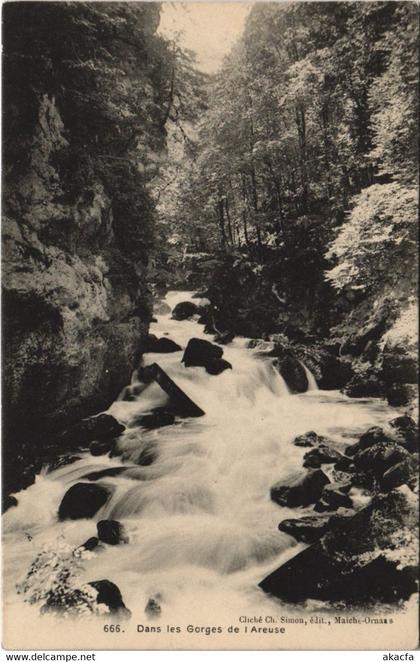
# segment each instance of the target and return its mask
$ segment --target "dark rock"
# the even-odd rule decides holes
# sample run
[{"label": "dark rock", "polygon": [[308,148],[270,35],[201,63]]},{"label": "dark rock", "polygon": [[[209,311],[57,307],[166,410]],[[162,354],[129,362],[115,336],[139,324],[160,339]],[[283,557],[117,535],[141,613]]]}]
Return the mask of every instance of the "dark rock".
[{"label": "dark rock", "polygon": [[214,341],[219,344],[225,345],[230,343],[231,342],[232,342],[235,337],[234,333],[230,331],[226,331],[220,333],[215,336]]},{"label": "dark rock", "polygon": [[320,444],[317,448],[313,448],[312,450],[308,452],[304,455],[304,459],[306,462],[310,462],[314,460],[318,460],[320,464],[328,464],[337,462],[341,457],[341,453],[340,453],[331,447],[325,444]]},{"label": "dark rock", "polygon": [[278,527],[280,531],[284,532],[293,537],[299,542],[312,543],[319,539],[327,530],[330,517],[329,515],[327,516],[306,516],[299,519],[287,519],[280,522]]},{"label": "dark rock", "polygon": [[190,318],[198,312],[198,307],[195,303],[188,301],[184,302],[179,302],[174,308],[172,312],[172,318],[178,321],[182,321]]},{"label": "dark rock", "polygon": [[91,551],[96,548],[99,544],[99,539],[96,537],[91,537],[78,548],[77,548],[76,552],[81,551]]},{"label": "dark rock", "polygon": [[339,460],[335,463],[334,468],[335,470],[339,471],[348,472],[352,472],[354,469],[354,465],[351,458],[346,456],[341,456]]},{"label": "dark rock", "polygon": [[129,537],[123,525],[119,521],[113,520],[102,520],[97,523],[98,538],[103,542],[111,545],[126,544],[129,542]]},{"label": "dark rock", "polygon": [[279,371],[286,383],[289,389],[294,393],[302,393],[307,391],[309,385],[305,370],[300,362],[295,358],[291,356],[287,356],[279,362],[278,367]]},{"label": "dark rock", "polygon": [[58,516],[60,520],[71,519],[77,519],[93,517],[98,511],[107,501],[110,495],[109,490],[102,486],[90,483],[77,483],[69,488],[65,494],[60,504],[58,512]]},{"label": "dark rock", "polygon": [[232,365],[227,361],[223,359],[219,359],[213,358],[215,359],[209,359],[206,364],[205,368],[207,373],[214,375],[219,375],[227,369],[232,369]]},{"label": "dark rock", "polygon": [[383,491],[389,491],[402,485],[406,484],[413,488],[416,483],[417,475],[417,464],[412,459],[407,461],[407,459],[394,465],[384,473],[380,480],[380,484]]},{"label": "dark rock", "polygon": [[96,600],[98,604],[105,604],[109,609],[111,613],[116,613],[120,617],[127,618],[131,616],[131,612],[126,607],[123,601],[121,593],[117,585],[107,579],[94,581],[89,583],[98,593]]},{"label": "dark rock", "polygon": [[318,384],[321,389],[341,389],[352,379],[354,372],[353,374],[352,364],[350,360],[328,354],[325,354],[321,363],[321,377],[317,380]]},{"label": "dark rock", "polygon": [[114,477],[123,473],[128,469],[125,467],[111,467],[106,469],[90,472],[86,474],[81,478],[88,480],[93,481],[99,480],[105,477]]},{"label": "dark rock", "polygon": [[129,426],[130,428],[140,426],[149,429],[156,429],[164,426],[171,425],[175,422],[175,415],[166,408],[162,407],[155,410],[150,414],[143,414],[135,417],[130,421]]},{"label": "dark rock", "polygon": [[353,504],[352,499],[347,495],[352,486],[351,482],[347,482],[343,483],[332,483],[325,486],[320,499],[315,505],[313,509],[317,512],[323,512],[336,510],[339,508],[353,508]]},{"label": "dark rock", "polygon": [[410,454],[401,446],[393,442],[380,442],[364,450],[360,450],[354,455],[353,460],[356,470],[372,473],[376,478],[382,476],[388,469],[402,461],[406,460],[410,460]]},{"label": "dark rock", "polygon": [[[410,539],[409,531],[413,532],[413,542],[417,529],[417,515],[414,497],[411,502],[404,493],[395,491],[375,497],[370,504],[352,516],[331,518],[328,530],[320,540],[291,559],[264,579],[259,585],[264,591],[284,600],[297,603],[310,599],[329,601],[344,601],[348,604],[368,605],[374,602],[395,603],[402,599],[407,600],[416,590],[416,579],[411,565],[404,564],[403,558],[407,558],[407,535]],[[397,560],[388,561],[384,556],[387,550],[392,550],[393,555],[401,553],[401,563]],[[412,542],[413,557],[416,558],[416,543]]]},{"label": "dark rock", "polygon": [[271,499],[280,505],[289,507],[306,506],[317,501],[320,497],[323,489],[326,484],[330,482],[324,472],[318,469],[314,469],[306,472],[302,472],[292,477],[289,481],[279,483],[273,486],[270,491]]},{"label": "dark rock", "polygon": [[419,445],[419,429],[413,418],[407,415],[403,415],[391,420],[389,424],[395,431],[396,435],[396,440],[403,445],[411,452],[417,452]]},{"label": "dark rock", "polygon": [[363,450],[372,446],[377,443],[386,441],[390,441],[389,437],[387,436],[382,428],[377,426],[374,426],[370,428],[363,434],[361,436],[358,443],[358,447]]},{"label": "dark rock", "polygon": [[82,420],[77,424],[63,431],[59,436],[60,442],[71,445],[84,446],[88,444],[92,441],[98,441],[111,440],[121,435],[125,428],[112,416],[108,414],[100,414]]},{"label": "dark rock", "polygon": [[94,456],[99,456],[104,455],[110,452],[112,448],[112,442],[108,441],[92,441],[89,447],[90,453]]},{"label": "dark rock", "polygon": [[382,381],[381,381],[374,375],[364,375],[356,374],[350,381],[343,390],[347,396],[356,398],[369,397],[383,397],[385,391],[385,387]]},{"label": "dark rock", "polygon": [[392,386],[391,386],[386,389],[386,398],[389,405],[394,407],[398,407],[408,405],[411,399],[411,391],[406,384],[397,384]]},{"label": "dark rock", "polygon": [[318,436],[316,432],[312,431],[309,431],[295,438],[293,442],[295,446],[304,447],[315,447],[320,443],[323,438]]},{"label": "dark rock", "polygon": [[189,339],[189,341],[184,353],[182,360],[186,367],[195,366],[199,366],[206,367],[209,360],[222,358],[223,353],[223,349],[217,345],[211,343],[205,340],[195,338]]},{"label": "dark rock", "polygon": [[182,347],[175,342],[169,338],[165,337],[159,338],[153,335],[149,335],[146,340],[144,347],[144,351],[148,353],[171,353],[181,351]]},{"label": "dark rock", "polygon": [[345,448],[345,456],[349,457],[350,458],[354,456],[360,450],[359,442],[357,442]]},{"label": "dark rock", "polygon": [[18,500],[12,495],[7,495],[3,497],[2,504],[2,513],[6,512],[9,508],[16,507],[18,504]]},{"label": "dark rock", "polygon": [[306,468],[320,468],[322,464],[320,457],[316,455],[311,455],[303,460],[303,467]]}]

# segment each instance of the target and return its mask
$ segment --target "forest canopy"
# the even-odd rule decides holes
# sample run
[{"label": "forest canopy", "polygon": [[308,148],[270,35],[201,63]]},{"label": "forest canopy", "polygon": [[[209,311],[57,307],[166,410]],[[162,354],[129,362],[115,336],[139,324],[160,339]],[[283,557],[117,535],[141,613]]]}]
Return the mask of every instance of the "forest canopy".
[{"label": "forest canopy", "polygon": [[412,289],[416,276],[415,258],[417,185],[417,6],[413,3],[385,2],[327,2],[323,3],[256,3],[250,12],[242,37],[208,85],[208,109],[194,126],[194,137],[187,150],[176,156],[176,180],[159,200],[160,227],[169,228],[170,249],[178,260],[183,253],[218,254],[218,261],[210,260],[208,268],[214,288],[214,270],[242,292],[236,305],[243,305],[245,291],[275,307],[284,302],[293,307],[318,306],[318,319],[311,319],[312,330],[337,322],[344,310],[329,309],[341,292],[354,291],[356,296],[398,284],[403,291]]}]

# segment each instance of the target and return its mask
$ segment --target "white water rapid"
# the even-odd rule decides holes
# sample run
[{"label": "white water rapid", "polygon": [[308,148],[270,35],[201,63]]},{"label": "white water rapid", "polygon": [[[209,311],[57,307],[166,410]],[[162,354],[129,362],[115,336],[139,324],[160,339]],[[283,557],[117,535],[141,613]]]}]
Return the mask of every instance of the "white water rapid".
[{"label": "white water rapid", "polygon": [[[310,508],[293,510],[280,507],[270,500],[270,487],[288,474],[301,470],[305,449],[292,445],[294,437],[309,430],[331,437],[344,447],[370,426],[383,423],[394,415],[383,402],[375,399],[350,399],[338,392],[317,390],[313,376],[307,371],[311,389],[303,395],[290,395],[285,383],[268,359],[247,348],[247,339],[238,338],[224,348],[224,356],[234,367],[217,376],[208,375],[203,367],[185,368],[181,362],[182,352],[167,354],[147,354],[143,359],[146,364],[157,362],[206,414],[202,418],[176,420],[176,424],[151,431],[128,427],[120,441],[124,457],[94,457],[87,453],[77,462],[37,477],[35,484],[18,494],[18,506],[8,510],[3,517],[5,548],[5,601],[7,610],[38,609],[24,605],[22,597],[16,593],[15,584],[24,577],[33,559],[45,543],[50,543],[62,536],[72,545],[77,546],[96,533],[96,520],[114,518],[123,522],[131,539],[128,545],[108,546],[84,562],[83,578],[87,581],[106,578],[116,583],[137,622],[148,622],[143,610],[150,595],[160,593],[164,621],[190,619],[193,611],[201,622],[226,614],[238,615],[264,609],[270,614],[285,608],[258,589],[258,582],[300,548],[293,539],[277,529],[280,520],[312,512]],[[89,472],[116,466],[131,467],[124,475],[100,479],[99,484],[114,486],[113,496],[94,519],[58,522],[57,509],[66,490]],[[158,385],[152,383],[133,401],[117,400],[108,411],[126,426],[134,416],[164,404],[167,397]],[[194,320],[179,322],[166,315],[157,315],[157,322],[151,325],[151,333],[171,338],[184,348],[191,337],[212,340]],[[157,450],[157,459],[149,466],[138,466],[136,462],[142,450],[151,445]],[[180,301],[192,298],[189,292],[170,292],[165,299],[172,309]]]}]

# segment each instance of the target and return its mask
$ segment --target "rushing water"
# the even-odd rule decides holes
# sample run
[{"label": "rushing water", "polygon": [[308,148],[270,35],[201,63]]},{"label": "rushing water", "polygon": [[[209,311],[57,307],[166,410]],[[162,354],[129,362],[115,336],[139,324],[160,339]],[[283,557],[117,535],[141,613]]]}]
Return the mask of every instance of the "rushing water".
[{"label": "rushing water", "polygon": [[[85,562],[84,578],[89,581],[106,577],[120,586],[127,607],[144,619],[144,608],[149,596],[159,593],[162,597],[162,613],[179,618],[194,611],[197,615],[245,612],[256,608],[281,609],[279,604],[256,587],[261,579],[300,548],[293,539],[278,530],[278,523],[284,518],[306,513],[311,509],[282,509],[270,500],[269,492],[272,484],[301,469],[305,450],[291,444],[295,436],[310,430],[329,436],[344,447],[371,425],[384,423],[396,414],[377,399],[350,399],[336,391],[318,391],[314,378],[306,368],[311,390],[301,395],[290,395],[284,381],[266,357],[246,347],[247,339],[238,338],[224,348],[224,356],[234,367],[218,376],[208,375],[202,367],[185,368],[181,362],[182,353],[145,355],[145,365],[156,361],[207,414],[201,418],[177,420],[176,424],[151,431],[129,426],[119,441],[123,458],[93,457],[86,453],[79,461],[50,473],[43,472],[33,485],[18,495],[19,504],[4,515],[6,606],[20,606],[22,598],[15,591],[15,583],[23,578],[37,551],[60,536],[76,547],[96,533],[96,520],[112,517],[123,522],[130,536],[130,544],[107,548]],[[66,490],[89,472],[123,464],[131,468],[123,476],[102,479],[99,483],[113,486],[113,496],[93,520],[57,522],[57,509]],[[165,404],[167,395],[155,384],[151,384],[133,401],[117,400],[108,411],[126,425],[138,414]],[[150,330],[159,336],[166,335],[184,348],[191,337],[209,338],[194,320],[177,322],[168,315],[159,315]],[[138,466],[136,462],[142,451],[152,445],[157,452],[157,460],[149,466]],[[191,298],[189,292],[171,292],[165,299],[172,309],[177,302]]]}]

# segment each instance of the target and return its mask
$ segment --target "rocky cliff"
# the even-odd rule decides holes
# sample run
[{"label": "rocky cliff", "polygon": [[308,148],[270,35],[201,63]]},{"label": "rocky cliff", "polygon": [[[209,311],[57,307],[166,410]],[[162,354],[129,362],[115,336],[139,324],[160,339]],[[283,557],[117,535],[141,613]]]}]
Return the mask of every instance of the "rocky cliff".
[{"label": "rocky cliff", "polygon": [[[29,3],[12,3],[4,8],[4,52],[3,307],[4,486],[7,492],[22,486],[22,474],[56,431],[82,417],[105,409],[129,381],[150,317],[150,299],[146,279],[147,260],[153,232],[153,210],[146,189],[148,164],[162,150],[165,130],[159,112],[159,96],[162,92],[162,71],[156,78],[160,41],[154,34],[159,20],[159,5],[122,3]],[[139,115],[139,102],[155,102],[147,117]],[[128,37],[121,42],[119,30],[129,29]],[[136,38],[130,47],[129,36]]]}]

